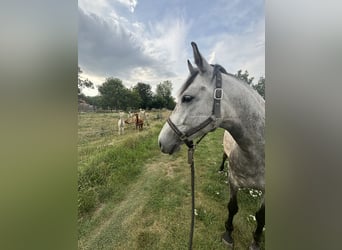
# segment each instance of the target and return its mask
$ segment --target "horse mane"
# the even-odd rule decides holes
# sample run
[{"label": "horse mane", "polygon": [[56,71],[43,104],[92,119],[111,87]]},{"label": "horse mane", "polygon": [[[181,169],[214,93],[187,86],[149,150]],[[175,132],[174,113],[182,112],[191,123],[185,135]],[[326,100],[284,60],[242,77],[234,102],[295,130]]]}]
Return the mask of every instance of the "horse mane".
[{"label": "horse mane", "polygon": [[252,90],[253,93],[257,93],[259,95],[257,91],[253,88],[251,84],[249,84],[245,81],[243,79],[239,78],[235,75],[227,72],[221,65],[217,64],[213,65],[213,64],[210,65],[214,67],[214,71],[213,76],[214,76],[216,71],[220,71],[220,72],[229,76],[231,76],[237,80],[239,82],[245,86],[249,89]]},{"label": "horse mane", "polygon": [[[257,91],[250,85],[245,81],[239,78],[235,75],[227,72],[225,68],[222,66],[218,64],[210,64],[213,68],[213,77],[215,76],[217,71],[221,72],[221,73],[225,74],[234,78],[239,82],[248,88],[248,89],[253,90],[253,92],[257,93]],[[191,74],[186,81],[182,86],[180,90],[178,95],[181,96],[185,91],[191,84],[199,73],[199,71],[196,67],[194,70],[194,73]]]},{"label": "horse mane", "polygon": [[214,66],[214,71],[213,75],[215,75],[217,71],[219,71],[224,74],[228,74],[228,73],[224,67],[218,64],[210,64],[213,68]]}]

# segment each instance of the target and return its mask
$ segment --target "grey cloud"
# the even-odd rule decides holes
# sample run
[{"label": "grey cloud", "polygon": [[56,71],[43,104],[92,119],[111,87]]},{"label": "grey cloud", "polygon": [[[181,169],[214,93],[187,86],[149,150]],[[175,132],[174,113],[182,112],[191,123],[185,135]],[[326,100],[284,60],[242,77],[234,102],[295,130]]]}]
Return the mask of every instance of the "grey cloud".
[{"label": "grey cloud", "polygon": [[134,34],[127,29],[120,19],[105,20],[94,14],[85,13],[80,7],[78,10],[79,21],[78,44],[79,64],[86,72],[97,75],[101,75],[106,77],[111,76],[125,78],[129,78],[129,74],[131,70],[137,67],[147,67],[157,72],[158,75],[173,76],[174,74],[154,59],[145,53]]}]

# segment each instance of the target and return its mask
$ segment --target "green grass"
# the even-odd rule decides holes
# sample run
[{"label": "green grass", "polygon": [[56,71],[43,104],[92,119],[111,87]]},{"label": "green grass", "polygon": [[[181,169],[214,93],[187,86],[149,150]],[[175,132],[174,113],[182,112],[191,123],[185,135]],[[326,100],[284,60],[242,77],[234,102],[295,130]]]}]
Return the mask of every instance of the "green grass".
[{"label": "green grass", "polygon": [[[134,131],[121,136],[117,136],[121,141],[115,139],[115,132],[111,134],[116,143],[110,143],[109,139],[102,140],[102,136],[100,133],[97,138],[103,144],[95,143],[90,143],[90,145],[96,144],[96,146],[83,145],[85,140],[82,140],[82,136],[79,137],[79,142],[81,145],[80,153],[84,153],[84,147],[90,156],[86,155],[79,161],[78,178],[78,194],[79,192],[78,207],[79,215],[82,216],[89,214],[101,203],[109,199],[113,201],[119,201],[124,197],[127,186],[134,181],[141,172],[143,163],[152,156],[159,154],[156,138],[154,136],[160,129],[162,124],[160,122],[155,124],[153,128],[145,129],[145,131]],[[111,123],[104,118],[104,122]],[[90,114],[95,120],[94,114]],[[101,124],[102,129],[105,126]],[[103,116],[100,118],[103,120]],[[79,129],[82,131],[82,127]]]},{"label": "green grass", "polygon": [[[104,136],[97,132],[97,127],[102,127],[106,130],[113,119],[113,114],[82,114],[79,120],[79,190],[79,205],[83,203],[83,207],[79,207],[79,249],[187,249],[191,214],[190,177],[190,170],[186,159],[187,152],[185,146],[176,154],[171,156],[160,153],[157,143],[157,137],[164,121],[154,121],[149,128],[141,132],[130,130],[123,136],[118,136],[114,126],[113,131]],[[224,231],[224,223],[227,218],[227,204],[229,197],[229,192],[226,175],[217,173],[222,157],[222,142],[223,130],[219,129],[205,137],[197,148],[195,154],[196,179],[195,184],[197,217],[196,215],[193,249],[228,249],[221,241],[221,235]],[[256,223],[250,215],[254,215],[260,203],[260,199],[252,197],[247,190],[241,190],[238,195],[239,207],[239,212],[234,218],[234,229],[235,249],[248,249]]]}]

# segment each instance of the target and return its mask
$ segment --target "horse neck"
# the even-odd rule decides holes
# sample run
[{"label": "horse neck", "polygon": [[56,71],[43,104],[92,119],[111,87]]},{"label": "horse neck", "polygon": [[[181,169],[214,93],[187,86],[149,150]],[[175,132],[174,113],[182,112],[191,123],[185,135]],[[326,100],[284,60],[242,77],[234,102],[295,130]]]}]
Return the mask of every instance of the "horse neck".
[{"label": "horse neck", "polygon": [[265,104],[263,99],[258,93],[245,83],[241,82],[233,76],[228,75],[224,75],[223,90],[224,94],[221,103],[222,121],[221,119],[220,127],[226,129],[232,136],[239,146],[241,148],[245,151],[256,150],[264,150],[264,138],[265,116]]}]

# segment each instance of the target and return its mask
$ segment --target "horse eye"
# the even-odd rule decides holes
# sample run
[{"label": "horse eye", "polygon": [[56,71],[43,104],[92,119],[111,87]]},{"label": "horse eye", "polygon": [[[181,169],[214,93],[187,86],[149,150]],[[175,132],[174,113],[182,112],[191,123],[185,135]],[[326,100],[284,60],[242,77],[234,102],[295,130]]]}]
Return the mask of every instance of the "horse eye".
[{"label": "horse eye", "polygon": [[182,98],[182,102],[184,103],[185,102],[189,102],[195,97],[188,95],[184,95]]}]

